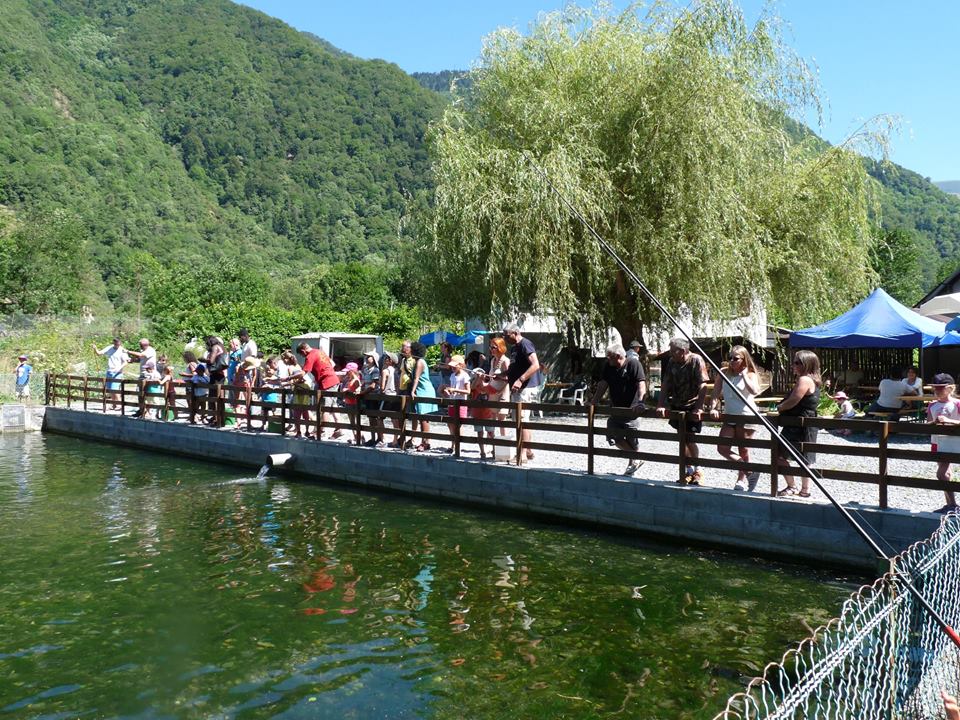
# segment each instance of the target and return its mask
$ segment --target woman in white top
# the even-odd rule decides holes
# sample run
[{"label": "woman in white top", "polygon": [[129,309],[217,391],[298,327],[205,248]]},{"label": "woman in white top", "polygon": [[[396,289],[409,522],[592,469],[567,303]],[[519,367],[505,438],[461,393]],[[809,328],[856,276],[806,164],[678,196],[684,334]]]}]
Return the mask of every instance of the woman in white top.
[{"label": "woman in white top", "polygon": [[[753,397],[759,393],[759,378],[755,364],[745,347],[738,345],[731,348],[727,366],[722,372],[747,400],[747,405],[732,391],[728,384],[719,379],[714,385],[710,406],[710,417],[717,420],[720,415],[717,404],[722,392],[725,415],[752,415],[750,408],[755,408]],[[733,438],[738,441],[749,440],[754,436],[754,429],[738,423],[724,423],[720,432],[721,438]],[[759,479],[759,472],[750,472],[739,470],[734,489],[753,491]],[[730,445],[719,445],[717,449],[720,454],[730,461],[737,461]],[[749,448],[741,445],[738,449],[740,461],[750,463]]]},{"label": "woman in white top", "polygon": [[[503,338],[492,338],[489,345],[490,360],[490,370],[487,376],[488,381],[483,387],[483,391],[487,396],[487,400],[493,402],[510,402],[510,389],[507,380],[507,372],[511,361],[506,355],[506,344]],[[496,420],[505,421],[509,413],[508,408],[497,408],[496,413]],[[498,433],[502,436],[506,436],[506,426],[501,425]]]}]

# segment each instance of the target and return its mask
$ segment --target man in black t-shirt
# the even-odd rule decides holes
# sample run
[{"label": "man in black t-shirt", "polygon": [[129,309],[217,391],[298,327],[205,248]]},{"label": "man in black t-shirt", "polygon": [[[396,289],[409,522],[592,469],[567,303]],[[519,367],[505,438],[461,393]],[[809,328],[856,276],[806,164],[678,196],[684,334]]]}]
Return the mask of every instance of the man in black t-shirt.
[{"label": "man in black t-shirt", "polygon": [[[587,405],[595,405],[609,389],[611,403],[614,407],[627,408],[637,411],[644,410],[643,400],[646,393],[645,375],[638,359],[633,358],[627,359],[625,349],[620,344],[611,344],[606,351],[606,360],[601,379]],[[639,440],[634,437],[626,437],[616,430],[638,429],[640,419],[612,416],[607,419],[607,436],[617,447],[626,452],[636,452],[639,448]],[[630,459],[624,475],[633,476],[642,464],[642,460]]]},{"label": "man in black t-shirt", "polygon": [[[522,336],[518,324],[509,324],[503,329],[504,338],[511,350],[511,358],[507,373],[507,379],[511,392],[511,402],[528,404],[538,402],[541,382],[541,368],[533,342]],[[525,445],[531,441],[531,431],[524,429],[522,433],[522,440]],[[529,410],[524,408],[521,412],[522,421],[526,422],[529,418]],[[525,452],[525,460],[531,460],[534,456],[533,451],[528,447]]]}]

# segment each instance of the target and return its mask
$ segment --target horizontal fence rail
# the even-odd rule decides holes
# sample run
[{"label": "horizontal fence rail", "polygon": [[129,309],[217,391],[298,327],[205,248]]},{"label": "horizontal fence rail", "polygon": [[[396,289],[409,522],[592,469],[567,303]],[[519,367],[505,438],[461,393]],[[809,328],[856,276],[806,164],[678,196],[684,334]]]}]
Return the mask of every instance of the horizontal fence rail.
[{"label": "horizontal fence rail", "polygon": [[[859,720],[868,718],[890,720],[917,720],[944,717],[941,690],[955,696],[960,692],[960,652],[909,592],[901,592],[895,571],[856,591],[843,605],[840,615],[764,670],[762,676],[750,680],[744,691],[730,698],[724,710],[713,720]],[[944,517],[940,528],[929,539],[916,543],[894,559],[894,569],[909,573],[926,598],[948,623],[956,628],[960,618],[960,518],[955,512]]]},{"label": "horizontal fence rail", "polygon": [[[371,394],[356,396],[349,393],[222,384],[201,385],[175,380],[166,385],[140,380],[109,380],[101,376],[50,374],[46,375],[46,403],[97,412],[115,411],[124,415],[211,425],[216,427],[233,426],[243,430],[326,439],[328,431],[359,444],[364,433],[382,436],[391,447],[408,448],[435,440],[451,442],[451,455],[459,458],[464,445],[488,447],[499,457],[521,465],[528,451],[554,452],[583,457],[587,474],[594,474],[596,458],[614,458],[664,463],[676,466],[679,478],[685,474],[684,444],[691,439],[705,448],[732,445],[769,451],[769,460],[746,462],[702,455],[696,463],[702,467],[770,474],[769,494],[776,495],[780,475],[804,476],[804,470],[779,464],[781,449],[775,438],[762,437],[740,440],[687,432],[689,413],[671,412],[668,416],[676,422],[679,430],[619,429],[608,431],[604,421],[609,418],[630,419],[656,416],[653,410],[538,403],[511,403]],[[960,436],[960,428],[903,422],[767,416],[774,425],[874,433],[876,444],[869,446],[798,442],[797,450],[825,456],[857,456],[876,460],[878,471],[869,473],[825,468],[817,470],[823,478],[877,486],[879,507],[887,508],[890,486],[945,491],[955,488],[951,483],[925,477],[891,474],[889,460],[909,460],[917,470],[939,461],[960,462],[960,454],[891,446],[892,439],[922,438],[929,442],[933,436]],[[608,434],[627,440],[633,438],[667,443],[676,450],[667,451],[650,448],[629,451],[607,445]],[[524,431],[585,435],[583,445],[523,438]],[[713,421],[704,414],[703,421],[755,428],[760,424],[751,416],[723,415]],[[537,421],[536,414],[557,413],[573,417],[571,421]],[[461,417],[459,411],[447,413],[450,408],[467,407],[469,415],[487,410],[493,418]],[[417,404],[435,405],[444,414],[417,414]],[[428,425],[444,424],[449,432],[440,434]],[[475,428],[481,426],[495,436],[480,437]]]}]

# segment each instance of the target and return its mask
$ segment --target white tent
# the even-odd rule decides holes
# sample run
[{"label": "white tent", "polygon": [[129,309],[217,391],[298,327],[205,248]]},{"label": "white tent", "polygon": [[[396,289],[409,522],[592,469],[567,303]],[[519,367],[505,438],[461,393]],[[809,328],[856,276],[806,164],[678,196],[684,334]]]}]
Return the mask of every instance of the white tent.
[{"label": "white tent", "polygon": [[917,312],[922,315],[928,317],[936,315],[955,316],[960,314],[960,293],[953,293],[934,297],[921,305],[917,308]]}]

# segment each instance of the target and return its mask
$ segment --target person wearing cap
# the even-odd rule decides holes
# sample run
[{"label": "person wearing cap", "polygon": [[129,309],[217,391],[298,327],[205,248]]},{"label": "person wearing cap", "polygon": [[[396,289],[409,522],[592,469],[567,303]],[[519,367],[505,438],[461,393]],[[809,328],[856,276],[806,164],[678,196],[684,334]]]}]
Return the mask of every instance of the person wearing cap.
[{"label": "person wearing cap", "polygon": [[[450,399],[468,400],[470,396],[470,388],[471,376],[466,370],[466,363],[463,355],[458,354],[450,357],[447,363],[450,369],[449,384],[441,386],[441,394]],[[444,452],[453,453],[454,445],[459,442],[461,422],[468,417],[468,407],[464,405],[450,405],[447,407],[449,418],[459,418],[459,422],[453,422],[448,425],[452,441],[450,448],[444,448]]]},{"label": "person wearing cap", "polygon": [[635,360],[640,361],[640,356],[639,354],[642,347],[641,343],[635,339],[629,345],[625,357],[628,362],[632,359]]},{"label": "person wearing cap", "polygon": [[123,346],[120,337],[114,337],[111,345],[99,350],[94,343],[93,349],[97,356],[107,357],[107,367],[105,375],[105,389],[112,402],[111,409],[116,409],[118,405],[121,386],[119,381],[122,377],[124,367],[131,361],[131,357]]},{"label": "person wearing cap", "polygon": [[14,370],[15,384],[15,398],[17,402],[28,403],[30,399],[30,389],[29,384],[33,368],[28,362],[29,358],[24,354],[18,355],[18,364]]},{"label": "person wearing cap", "polygon": [[[927,410],[927,421],[940,426],[953,427],[960,425],[960,401],[953,395],[956,388],[954,378],[946,373],[939,373],[933,377],[932,383],[935,401],[930,403]],[[933,452],[960,453],[960,436],[933,435],[931,439]],[[937,479],[944,483],[952,480],[951,462],[947,460],[937,460]],[[955,494],[952,490],[945,490],[946,505],[934,512],[947,513],[958,509]]]},{"label": "person wearing cap", "polygon": [[[375,404],[366,398],[370,393],[378,393],[380,382],[379,354],[374,349],[363,353],[364,364],[360,370],[359,407],[361,412],[375,411],[379,409],[379,403]],[[369,423],[372,437],[364,444],[369,447],[383,446],[382,421],[378,416],[369,416]]]}]

